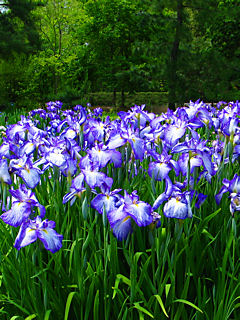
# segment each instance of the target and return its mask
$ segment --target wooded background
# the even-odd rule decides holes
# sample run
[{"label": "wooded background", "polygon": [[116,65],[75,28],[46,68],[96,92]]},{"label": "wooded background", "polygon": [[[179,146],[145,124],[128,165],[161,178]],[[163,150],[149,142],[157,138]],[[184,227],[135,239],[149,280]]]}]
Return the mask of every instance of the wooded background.
[{"label": "wooded background", "polygon": [[[51,100],[60,100],[67,104],[92,102],[97,105],[108,105],[121,107],[129,103],[151,103],[151,93],[155,104],[167,103],[172,109],[176,105],[193,100],[201,99],[207,102],[239,100],[240,96],[240,0],[194,0],[190,1],[178,0],[68,0],[50,1],[9,0],[0,2],[0,106],[5,107],[16,106],[37,107]],[[146,102],[143,98],[150,97]]]}]

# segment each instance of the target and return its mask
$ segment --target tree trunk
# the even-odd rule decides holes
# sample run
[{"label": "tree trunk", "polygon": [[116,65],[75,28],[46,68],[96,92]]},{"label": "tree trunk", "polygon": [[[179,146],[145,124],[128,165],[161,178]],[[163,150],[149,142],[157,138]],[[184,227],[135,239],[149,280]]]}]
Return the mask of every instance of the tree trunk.
[{"label": "tree trunk", "polygon": [[115,109],[116,107],[116,90],[114,87],[113,94],[113,101],[112,102]]},{"label": "tree trunk", "polygon": [[169,70],[168,77],[169,93],[168,95],[169,109],[174,110],[176,109],[175,104],[176,106],[177,98],[176,94],[177,76],[177,65],[179,52],[179,48],[181,31],[183,20],[183,0],[177,0],[177,18],[175,36],[170,56],[168,70]]},{"label": "tree trunk", "polygon": [[121,107],[123,107],[124,109],[125,105],[125,96],[124,89],[122,89],[121,92]]}]

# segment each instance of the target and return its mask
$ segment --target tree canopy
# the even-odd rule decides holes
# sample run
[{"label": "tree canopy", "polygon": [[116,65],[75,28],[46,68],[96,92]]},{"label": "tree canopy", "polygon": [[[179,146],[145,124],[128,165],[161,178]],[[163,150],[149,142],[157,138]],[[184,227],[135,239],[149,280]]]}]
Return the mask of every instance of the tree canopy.
[{"label": "tree canopy", "polygon": [[177,104],[200,98],[206,101],[229,100],[239,99],[239,68],[238,61],[240,53],[240,25],[239,20],[240,0],[190,0],[135,0],[59,0],[44,1],[30,0],[9,0],[0,2],[0,61],[1,105],[13,100],[20,104],[26,104],[34,100],[41,103],[51,99],[60,99],[70,103],[77,98],[81,98],[89,92],[112,92],[112,103],[116,106],[116,91],[122,92],[122,106],[125,92],[167,92],[169,105],[172,109]]},{"label": "tree canopy", "polygon": [[40,47],[40,38],[39,33],[35,25],[33,10],[42,3],[26,0],[8,0],[0,2],[0,44],[0,56],[4,59],[6,59],[14,53],[24,53],[28,54],[32,52],[36,52]]}]

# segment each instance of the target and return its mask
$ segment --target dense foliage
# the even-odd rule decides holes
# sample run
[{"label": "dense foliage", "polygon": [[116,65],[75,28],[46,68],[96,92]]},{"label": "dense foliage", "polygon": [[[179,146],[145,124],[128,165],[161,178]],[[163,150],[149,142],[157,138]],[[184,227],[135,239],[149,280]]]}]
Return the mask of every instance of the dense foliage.
[{"label": "dense foliage", "polygon": [[[88,92],[112,92],[111,106],[124,106],[125,102],[125,92],[168,92],[168,100],[171,105],[201,98],[206,101],[233,100],[239,99],[239,20],[239,0],[230,1],[174,0],[149,1],[110,0],[66,1],[61,0],[41,1],[9,1],[0,4],[0,46],[0,105],[5,106],[12,102],[18,105],[33,107],[31,103],[40,104],[56,98],[71,105],[76,99],[83,103]],[[116,102],[116,92],[122,92],[121,102]]]},{"label": "dense foliage", "polygon": [[[143,106],[135,106],[127,112],[120,112],[118,117],[113,120],[103,115],[100,108],[90,111],[79,105],[71,109],[64,110],[60,101],[48,103],[46,109],[35,109],[16,123],[1,127],[2,141],[0,148],[1,208],[0,252],[2,258],[0,268],[2,275],[0,296],[2,317],[10,318],[15,316],[42,319],[148,319],[225,319],[236,318],[238,313],[240,290],[239,267],[240,229],[238,213],[240,209],[240,173],[239,166],[240,138],[239,121],[240,103],[219,102],[216,108],[199,101],[188,106],[159,115],[146,112]],[[2,124],[7,120],[3,113]]]}]

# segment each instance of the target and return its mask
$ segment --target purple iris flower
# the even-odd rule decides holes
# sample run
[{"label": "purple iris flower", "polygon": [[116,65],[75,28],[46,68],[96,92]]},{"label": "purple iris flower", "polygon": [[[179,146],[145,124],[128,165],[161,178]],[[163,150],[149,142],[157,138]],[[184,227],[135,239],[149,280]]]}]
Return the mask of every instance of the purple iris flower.
[{"label": "purple iris flower", "polygon": [[143,139],[139,137],[139,129],[134,130],[131,128],[126,129],[128,130],[124,129],[123,130],[121,134],[122,138],[128,141],[132,148],[135,156],[135,159],[140,159],[141,161],[144,157],[145,149],[145,143]]},{"label": "purple iris flower", "polygon": [[79,145],[76,140],[64,138],[65,145],[63,149],[63,153],[66,159],[66,161],[69,157],[73,159],[80,159],[83,157],[78,153],[81,151],[81,147]]},{"label": "purple iris flower", "polygon": [[25,222],[21,225],[20,229],[15,241],[14,246],[18,251],[23,247],[28,245],[34,242],[38,239],[40,239],[44,245],[45,249],[50,251],[54,253],[60,249],[61,249],[62,245],[63,236],[59,234],[54,230],[55,226],[55,222],[47,219],[43,221],[38,215],[34,220],[29,220]]},{"label": "purple iris flower", "polygon": [[150,123],[150,127],[156,130],[160,129],[161,127],[165,125],[165,121],[169,120],[168,119],[168,114],[166,113],[162,113],[161,115],[152,119]]},{"label": "purple iris flower", "polygon": [[53,112],[54,113],[61,109],[63,104],[62,102],[58,101],[52,102],[54,101],[49,101],[51,102],[46,103],[47,107],[47,111],[49,112]]},{"label": "purple iris flower", "polygon": [[188,123],[189,128],[196,129],[201,127],[204,125],[210,128],[213,124],[213,114],[212,110],[215,111],[215,109],[211,109],[211,107],[205,104],[199,100],[195,101],[197,102],[192,102],[191,100],[188,107],[184,107],[184,111],[187,113],[188,119]]},{"label": "purple iris flower", "polygon": [[150,162],[148,172],[149,176],[154,177],[155,180],[160,181],[161,181],[167,177],[172,168],[174,168],[176,175],[178,175],[180,170],[178,164],[175,160],[171,159],[171,155],[168,155],[168,154],[164,149],[160,155],[156,152],[149,150],[148,153],[156,159],[156,162]]},{"label": "purple iris flower", "polygon": [[88,143],[89,146],[93,146],[96,141],[101,142],[103,142],[107,133],[108,129],[107,131],[110,122],[110,118],[108,116],[103,123],[100,119],[96,119],[92,118],[88,120],[84,128],[85,138]]},{"label": "purple iris flower", "polygon": [[84,108],[85,109],[82,105],[77,105],[73,108],[75,112],[76,111],[80,111]]},{"label": "purple iris flower", "polygon": [[[169,177],[165,180],[166,183],[165,192],[159,195],[159,196],[155,201],[153,205],[153,210],[155,210],[165,201],[167,201],[164,206],[163,208],[163,212],[165,216],[169,218],[173,218],[184,219],[188,217],[192,218],[192,213],[190,203],[190,196],[192,196],[194,192],[188,191],[184,191],[183,193],[182,189],[186,186],[185,185],[180,183],[175,183],[173,186],[172,182]],[[200,195],[199,201],[204,201]],[[197,204],[200,205],[200,202]]]},{"label": "purple iris flower", "polygon": [[149,122],[152,120],[153,116],[153,114],[148,114],[147,111],[144,111],[145,105],[141,105],[141,106],[136,105],[132,107],[131,107],[129,111],[128,112],[120,111],[118,114],[122,121],[123,121],[127,124],[130,124],[134,126],[134,129],[139,128],[137,127],[144,128],[146,125],[147,120]]},{"label": "purple iris flower", "polygon": [[[147,147],[149,146],[149,142],[156,144],[154,145],[159,145],[164,137],[165,131],[165,126],[163,125],[159,126],[161,127],[155,128],[155,129],[150,127],[150,126],[145,129],[141,130],[141,137],[143,137],[146,141],[147,139],[147,144],[146,142]],[[152,147],[150,144],[150,148],[152,149]]]},{"label": "purple iris flower", "polygon": [[155,201],[152,207],[154,211],[155,210],[158,209],[161,204],[165,201],[169,199],[172,194],[174,190],[180,191],[179,186],[178,188],[175,184],[173,187],[173,184],[169,176],[166,176],[165,183],[165,191],[161,194],[158,197]]},{"label": "purple iris flower", "polygon": [[223,185],[220,190],[218,194],[215,197],[217,203],[219,206],[222,197],[224,193],[229,192],[230,194],[231,201],[230,206],[230,210],[232,214],[233,215],[235,211],[239,211],[240,209],[240,176],[236,174],[235,174],[232,180],[224,179],[222,180]]},{"label": "purple iris flower", "polygon": [[231,196],[230,210],[232,215],[234,215],[235,210],[236,211],[240,211],[240,194],[236,194],[232,193]]},{"label": "purple iris flower", "polygon": [[40,118],[45,119],[46,119],[46,112],[47,114],[46,110],[39,108],[37,109],[35,109],[29,112],[29,116],[31,117],[35,117],[35,115],[38,115]]},{"label": "purple iris flower", "polygon": [[228,136],[232,136],[233,137],[235,133],[236,133],[240,132],[239,124],[240,122],[239,118],[235,117],[236,118],[229,118],[227,122],[223,124],[221,123],[222,126],[221,127],[223,133]]},{"label": "purple iris flower", "polygon": [[87,111],[85,107],[81,106],[80,107],[79,109],[78,107],[77,114],[77,120],[81,125],[86,122],[87,116]]},{"label": "purple iris flower", "polygon": [[25,140],[25,132],[29,132],[30,128],[30,124],[26,123],[25,124],[21,124],[17,123],[17,124],[10,125],[6,133],[8,139],[13,142],[18,143],[20,138],[20,140]]},{"label": "purple iris flower", "polygon": [[84,177],[83,173],[80,173],[78,176],[73,179],[71,184],[70,191],[70,192],[66,194],[63,198],[63,204],[64,204],[69,201],[70,201],[71,206],[75,201],[77,196],[78,197],[81,198],[82,194],[86,191],[86,189],[84,185]]},{"label": "purple iris flower", "polygon": [[19,159],[12,159],[10,162],[10,167],[17,175],[21,177],[29,188],[35,188],[38,183],[39,183],[40,179],[40,175],[42,172],[37,166],[32,163],[32,159],[26,155]]},{"label": "purple iris flower", "polygon": [[190,202],[190,194],[189,190],[184,192],[174,192],[173,194],[166,204],[164,205],[163,210],[164,215],[168,218],[175,218],[182,219],[191,218],[192,216],[192,212]]},{"label": "purple iris flower", "polygon": [[91,206],[101,214],[105,213],[108,214],[112,211],[117,209],[117,207],[116,205],[120,198],[121,197],[117,194],[123,189],[116,189],[112,191],[109,191],[109,189],[106,189],[102,194],[98,194],[91,202]]},{"label": "purple iris flower", "polygon": [[168,147],[173,147],[179,140],[179,139],[183,137],[186,131],[187,125],[186,127],[186,122],[182,121],[179,119],[177,120],[175,124],[169,124],[165,130],[164,133],[164,140],[166,143]]},{"label": "purple iris flower", "polygon": [[[215,173],[214,165],[212,161],[212,155],[210,150],[206,145],[207,141],[201,140],[200,139],[200,138],[196,136],[195,138],[187,139],[182,143],[177,144],[173,147],[171,152],[174,153],[189,153],[189,157],[188,159],[192,160],[192,167],[196,166],[203,165],[204,167],[211,176],[215,175],[216,171]],[[186,161],[186,157],[182,157],[184,158],[181,164],[179,166],[183,168],[183,172],[186,172],[186,166],[184,169],[182,165],[187,162]]]},{"label": "purple iris flower", "polygon": [[114,132],[116,133],[111,135],[109,141],[108,139],[107,145],[109,149],[115,149],[124,145],[127,141],[127,139],[123,138],[119,132]]},{"label": "purple iris flower", "polygon": [[121,132],[114,134],[116,135],[111,136],[107,144],[108,148],[110,149],[114,149],[118,147],[123,146],[127,141],[130,144],[133,150],[135,157],[135,159],[141,159],[141,161],[144,157],[145,149],[145,143],[143,139],[139,137],[139,129],[133,130],[133,128],[127,128],[121,127],[123,128],[119,128]]},{"label": "purple iris flower", "polygon": [[187,107],[184,108],[188,116],[189,121],[190,120],[193,120],[197,115],[199,112],[204,111],[205,113],[206,109],[206,106],[204,102],[200,101],[200,99],[195,102],[191,101],[190,102]]},{"label": "purple iris flower", "polygon": [[103,113],[103,109],[99,107],[97,109],[96,107],[93,111],[93,115],[96,117],[101,117]]},{"label": "purple iris flower", "polygon": [[14,145],[16,144],[8,140],[7,140],[1,144],[0,149],[0,157],[8,158],[9,159],[14,158],[18,155],[19,151],[19,150],[18,146]]},{"label": "purple iris flower", "polygon": [[21,147],[19,151],[20,151],[20,155],[23,156],[25,153],[27,156],[31,154],[35,151],[36,147],[36,140],[33,141],[35,142],[28,141],[22,146]]},{"label": "purple iris flower", "polygon": [[66,151],[67,147],[66,140],[68,139],[62,139],[58,137],[53,137],[47,141],[45,139],[43,140],[44,144],[41,148],[41,153],[42,151],[45,158],[49,163],[58,167],[64,166],[66,163],[67,156],[66,155]]},{"label": "purple iris flower", "polygon": [[6,159],[1,159],[0,162],[0,181],[1,179],[4,183],[11,184],[12,182],[11,176],[10,176],[8,168],[8,163]]},{"label": "purple iris flower", "polygon": [[139,201],[139,196],[137,195],[137,191],[133,191],[129,196],[126,192],[124,198],[125,206],[124,208],[129,214],[137,224],[139,226],[144,226],[148,225],[153,222],[153,219],[151,214],[152,210],[151,206],[143,201]]},{"label": "purple iris flower", "polygon": [[6,135],[9,140],[15,143],[19,143],[19,141],[25,141],[34,140],[34,138],[36,134],[45,135],[46,133],[42,130],[36,127],[32,120],[25,118],[27,117],[21,116],[21,121],[20,121],[16,124],[11,125],[7,128]]},{"label": "purple iris flower", "polygon": [[86,156],[80,160],[80,164],[79,165],[84,176],[86,182],[92,189],[97,187],[101,187],[102,184],[106,182],[108,183],[109,188],[111,188],[113,182],[112,178],[107,177],[105,173],[99,171],[99,164],[94,162],[90,159],[88,155]]},{"label": "purple iris flower", "polygon": [[60,169],[62,173],[65,177],[70,177],[74,175],[75,175],[75,174],[77,170],[77,161],[76,159],[72,159],[69,155],[67,158],[66,156],[66,161]]},{"label": "purple iris flower", "polygon": [[107,216],[114,235],[118,240],[122,240],[126,239],[128,235],[132,232],[131,220],[134,220],[138,226],[145,226],[149,225],[155,221],[152,207],[148,204],[142,201],[140,201],[136,191],[133,191],[132,194],[128,194],[125,190],[124,197],[120,198],[119,202],[115,205],[119,207],[114,210],[109,212]]},{"label": "purple iris flower", "polygon": [[203,165],[203,161],[201,155],[192,153],[189,155],[188,153],[184,153],[180,155],[178,161],[179,167],[183,175],[186,176],[187,174],[188,168],[188,164],[190,161],[190,173],[193,173],[194,169],[194,168],[199,167]]},{"label": "purple iris flower", "polygon": [[38,207],[40,212],[40,216],[44,218],[45,212],[45,207],[39,203],[35,195],[32,191],[33,190],[28,190],[25,185],[20,185],[20,188],[16,190],[9,190],[9,191],[12,196],[12,205],[11,209],[3,213],[0,217],[4,222],[10,225],[15,227],[19,226],[28,219],[32,212],[33,208]]},{"label": "purple iris flower", "polygon": [[[158,209],[164,201],[169,201],[164,205],[166,214],[165,215],[170,217],[171,214],[175,215],[181,217],[179,216],[191,217],[192,215],[190,206],[190,202],[195,195],[195,205],[198,210],[207,197],[207,196],[192,189],[188,191],[183,191],[186,187],[188,183],[187,178],[183,183],[179,182],[172,183],[171,179],[167,176],[165,180],[165,191],[161,194],[157,198],[152,206],[154,210]],[[193,178],[190,178],[190,188],[193,184]],[[176,204],[174,211],[173,209],[173,205]],[[182,213],[185,212],[185,214]]]},{"label": "purple iris flower", "polygon": [[51,147],[47,153],[45,155],[46,160],[52,164],[58,167],[64,166],[66,162],[66,158],[64,154],[63,154],[61,149],[59,148],[57,148]]},{"label": "purple iris flower", "polygon": [[75,139],[80,133],[82,129],[82,125],[86,120],[86,112],[82,112],[81,115],[79,112],[78,116],[73,117],[69,115],[63,120],[58,124],[57,131],[60,132],[61,132],[61,137],[65,137],[69,139]]},{"label": "purple iris flower", "polygon": [[[200,207],[206,199],[207,197],[208,196],[201,193],[196,193],[195,191],[196,196],[196,200],[195,207],[199,209]],[[193,192],[192,194],[194,194]]]},{"label": "purple iris flower", "polygon": [[232,104],[230,104],[227,106],[218,113],[218,117],[220,121],[220,127],[222,131],[225,131],[225,134],[228,135],[235,131],[236,127],[239,122],[239,120],[237,117],[239,114],[239,107],[237,103],[234,107]]},{"label": "purple iris flower", "polygon": [[120,152],[116,150],[108,149],[109,148],[101,143],[99,144],[87,151],[93,161],[93,162],[98,164],[100,168],[102,168],[106,166],[108,162],[113,162],[115,167],[121,167],[122,161],[122,157]]}]

